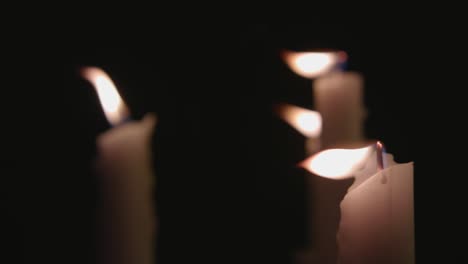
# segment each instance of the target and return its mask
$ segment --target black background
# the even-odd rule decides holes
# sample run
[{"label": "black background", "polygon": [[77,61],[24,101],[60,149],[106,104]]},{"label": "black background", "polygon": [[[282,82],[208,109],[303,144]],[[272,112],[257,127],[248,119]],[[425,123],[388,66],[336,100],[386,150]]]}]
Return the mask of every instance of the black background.
[{"label": "black background", "polygon": [[288,103],[313,109],[311,81],[300,77],[290,71],[279,56],[282,49],[301,50],[320,48],[344,49],[349,55],[348,69],[362,73],[365,79],[365,104],[369,114],[365,124],[366,137],[380,139],[399,162],[415,161],[414,144],[415,113],[411,64],[407,59],[409,43],[399,28],[363,28],[355,25],[324,23],[320,28],[315,25],[253,25],[210,27],[196,25],[173,27],[156,26],[140,33],[128,31],[97,37],[88,36],[85,31],[76,33],[74,38],[57,37],[52,40],[32,34],[18,44],[14,42],[4,50],[7,59],[2,63],[7,69],[3,83],[8,87],[6,95],[2,98],[4,110],[5,170],[9,172],[2,187],[4,240],[10,245],[4,251],[19,261],[46,260],[50,263],[93,263],[96,254],[95,231],[96,200],[100,197],[97,182],[91,166],[95,153],[95,137],[109,128],[92,87],[77,74],[79,67],[89,65],[101,67],[109,73],[117,85],[134,118],[139,119],[147,112],[158,113],[159,122],[153,138],[154,163],[157,175],[156,202],[160,221],[157,254],[159,263],[291,263],[294,251],[307,245],[306,231],[304,177],[310,175],[293,165],[305,158],[303,150],[304,139],[299,133],[275,116],[272,109],[276,103]]}]

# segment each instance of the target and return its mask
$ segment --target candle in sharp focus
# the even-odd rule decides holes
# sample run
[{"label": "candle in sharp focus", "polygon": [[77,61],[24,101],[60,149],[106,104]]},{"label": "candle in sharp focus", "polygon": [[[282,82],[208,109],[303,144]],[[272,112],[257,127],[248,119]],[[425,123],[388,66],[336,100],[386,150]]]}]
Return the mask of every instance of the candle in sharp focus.
[{"label": "candle in sharp focus", "polygon": [[[414,219],[413,162],[398,164],[394,162],[392,155],[384,153],[381,143],[378,142],[375,146],[358,149],[332,149],[321,152],[303,161],[302,166],[315,174],[332,179],[347,178],[351,177],[355,179],[341,203],[341,218],[337,234],[338,254],[337,261],[341,264],[350,264],[359,263],[363,264],[378,263],[415,263]],[[334,168],[333,164],[340,164],[345,158],[347,165],[339,169]]]},{"label": "candle in sharp focus", "polygon": [[152,154],[150,146],[154,128],[156,124],[156,115],[148,114],[140,121],[129,121],[130,113],[110,77],[101,69],[94,67],[87,67],[82,70],[82,75],[94,86],[107,119],[113,127],[100,135],[97,140],[98,154],[96,161],[96,165],[101,185],[102,203],[100,225],[98,230],[102,231],[101,261],[105,263],[120,264],[148,264],[154,262],[155,216],[153,201],[153,193],[155,177],[153,170]]}]

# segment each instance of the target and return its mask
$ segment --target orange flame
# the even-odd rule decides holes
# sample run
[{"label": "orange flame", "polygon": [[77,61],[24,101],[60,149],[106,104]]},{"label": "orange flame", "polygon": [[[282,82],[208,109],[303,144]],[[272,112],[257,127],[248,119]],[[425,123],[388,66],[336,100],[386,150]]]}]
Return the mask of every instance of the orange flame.
[{"label": "orange flame", "polygon": [[296,129],[302,134],[307,137],[319,137],[321,133],[322,127],[322,119],[320,113],[310,110],[296,106],[288,104],[280,104],[277,108],[278,115],[286,122]]},{"label": "orange flame", "polygon": [[86,67],[82,69],[82,76],[90,82],[92,83],[97,93],[102,107],[107,119],[112,125],[116,125],[126,119],[129,115],[129,111],[124,102],[120,96],[115,85],[109,76],[102,69],[95,67]]},{"label": "orange flame", "polygon": [[338,64],[346,60],[347,56],[345,52],[336,52],[332,51],[328,52],[301,52],[285,51],[283,54],[283,58],[288,65],[292,71],[301,76],[307,78],[314,78],[329,72],[334,69],[335,69]]},{"label": "orange flame", "polygon": [[367,159],[372,152],[374,145],[370,145],[362,148],[352,149],[330,149],[322,151],[303,161],[300,166],[313,173],[320,176],[332,179],[341,179],[350,178],[354,176],[353,174],[364,166]]}]

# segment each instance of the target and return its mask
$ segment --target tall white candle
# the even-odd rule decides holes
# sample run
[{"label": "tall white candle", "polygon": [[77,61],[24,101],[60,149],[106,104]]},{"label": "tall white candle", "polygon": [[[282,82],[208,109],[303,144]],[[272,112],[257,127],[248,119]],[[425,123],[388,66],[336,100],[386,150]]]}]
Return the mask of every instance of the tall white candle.
[{"label": "tall white candle", "polygon": [[[316,52],[299,52],[285,51],[283,54],[284,59],[292,71],[301,76],[312,80],[313,98],[315,108],[321,115],[323,121],[320,139],[321,143],[320,149],[326,149],[334,146],[356,142],[360,142],[364,137],[363,128],[363,124],[365,117],[365,110],[363,102],[363,79],[360,73],[344,71],[340,67],[346,63],[347,57],[346,52],[338,51]],[[309,151],[310,156],[316,152]]]},{"label": "tall white candle", "polygon": [[[355,143],[363,140],[364,107],[362,102],[363,88],[363,80],[360,74],[353,72],[334,71],[319,77],[314,82],[313,92],[316,110],[323,116],[322,133],[320,139],[321,149],[326,149]],[[337,253],[338,248],[336,242],[335,237],[338,227],[340,211],[338,206],[350,184],[349,181],[343,180],[331,182],[318,177],[309,177],[312,194],[313,221],[317,223],[312,227],[314,245],[318,263],[336,263]]]},{"label": "tall white candle", "polygon": [[100,135],[97,140],[98,155],[95,161],[101,184],[102,203],[99,229],[102,233],[101,262],[112,264],[147,264],[154,263],[155,215],[153,201],[154,177],[151,149],[151,139],[156,122],[156,115],[148,114],[140,121],[123,122],[129,118],[129,113],[124,103],[120,97],[112,81],[105,72],[98,68],[90,67],[83,70],[83,76],[93,84],[97,92],[107,118],[114,127]]},{"label": "tall white candle", "polygon": [[[317,139],[310,137],[306,138],[306,151],[309,156],[319,151],[332,147],[360,142],[364,138],[363,129],[363,124],[365,116],[365,110],[363,104],[363,77],[357,72],[345,72],[340,69],[347,59],[346,52],[291,52],[287,51],[283,54],[285,60],[291,69],[300,76],[313,80],[312,85],[315,109],[322,117],[321,133],[317,147]],[[311,244],[309,249],[299,256],[299,263],[336,263],[337,255],[337,247],[335,236],[338,227],[340,211],[339,204],[351,183],[347,180],[332,181],[318,177],[308,177],[310,228],[309,240]]]},{"label": "tall white candle", "polygon": [[364,137],[363,129],[365,114],[363,103],[363,78],[359,73],[353,72],[334,71],[317,78],[314,82],[313,92],[316,110],[322,115],[323,122],[322,126],[321,143],[322,150],[332,147],[362,141]]}]

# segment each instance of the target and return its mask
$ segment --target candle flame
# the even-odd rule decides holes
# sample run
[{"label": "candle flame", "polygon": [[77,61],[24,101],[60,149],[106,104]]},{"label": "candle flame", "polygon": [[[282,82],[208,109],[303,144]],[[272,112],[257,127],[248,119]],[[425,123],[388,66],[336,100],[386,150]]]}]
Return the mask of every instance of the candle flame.
[{"label": "candle flame", "polygon": [[337,67],[339,64],[344,62],[347,58],[346,53],[342,51],[340,52],[336,52],[332,51],[328,52],[301,52],[285,51],[283,54],[283,58],[288,65],[292,71],[301,76],[307,78],[314,78],[329,72]]},{"label": "candle flame", "polygon": [[372,152],[374,144],[362,148],[352,149],[330,149],[322,151],[303,161],[300,166],[313,173],[320,176],[332,179],[341,179],[350,178],[354,176],[353,174],[364,166],[367,158]]},{"label": "candle flame", "polygon": [[129,117],[129,112],[124,102],[120,96],[115,85],[112,80],[108,75],[108,74],[101,69],[96,67],[86,67],[82,69],[82,76],[90,82],[92,83],[97,93],[102,107],[104,112],[107,119],[112,125],[116,125],[124,120]]},{"label": "candle flame", "polygon": [[306,137],[319,137],[321,133],[322,127],[322,118],[320,114],[316,111],[314,111],[288,104],[282,104],[277,107],[277,113],[282,119],[293,127]]}]

